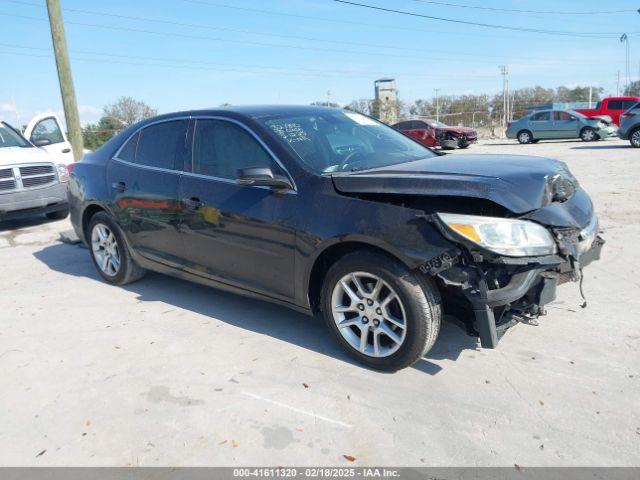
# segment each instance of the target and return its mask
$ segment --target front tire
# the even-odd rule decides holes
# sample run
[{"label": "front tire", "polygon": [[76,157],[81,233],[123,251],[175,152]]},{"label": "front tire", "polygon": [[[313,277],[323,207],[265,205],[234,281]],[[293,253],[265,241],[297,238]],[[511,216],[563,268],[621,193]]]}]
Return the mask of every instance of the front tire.
[{"label": "front tire", "polygon": [[527,130],[523,130],[519,132],[518,131],[517,138],[520,144],[528,144],[533,142],[533,136],[531,132]]},{"label": "front tire", "polygon": [[629,138],[630,143],[632,147],[636,148],[640,148],[640,127],[635,129],[630,133]]},{"label": "front tire", "polygon": [[115,222],[104,212],[98,212],[90,219],[88,237],[92,260],[99,274],[108,282],[115,285],[123,285],[134,282],[145,275],[146,271],[137,265],[131,256],[124,239],[122,232]]},{"label": "front tire", "polygon": [[359,251],[344,256],[330,268],[324,280],[321,303],[323,316],[329,328],[346,351],[360,362],[372,368],[385,371],[395,371],[411,365],[431,349],[439,333],[441,321],[441,300],[438,290],[431,279],[411,271],[399,262],[379,253]]},{"label": "front tire", "polygon": [[597,133],[596,132],[593,128],[589,127],[586,127],[581,130],[580,135],[581,140],[585,142],[589,142],[596,141],[598,137]]}]

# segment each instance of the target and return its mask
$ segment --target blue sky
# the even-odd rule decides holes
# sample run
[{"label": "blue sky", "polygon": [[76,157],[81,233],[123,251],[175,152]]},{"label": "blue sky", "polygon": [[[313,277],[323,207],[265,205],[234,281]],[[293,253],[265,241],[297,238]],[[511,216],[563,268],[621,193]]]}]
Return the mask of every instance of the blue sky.
[{"label": "blue sky", "polygon": [[[101,1],[61,0],[78,101],[83,123],[97,120],[104,105],[123,95],[142,99],[162,112],[216,106],[226,102],[234,104],[271,103],[305,103],[326,99],[330,90],[331,100],[341,104],[373,96],[373,80],[388,76],[396,78],[402,101],[433,97],[435,87],[443,94],[493,93],[501,90],[500,64],[509,64],[511,87],[595,84],[615,94],[617,70],[625,77],[625,50],[617,37],[625,32],[640,32],[640,14],[633,12],[617,14],[558,15],[506,12],[437,5],[421,0],[353,0],[371,5],[461,20],[528,28],[604,34],[593,38],[511,31],[456,24],[365,9],[328,0],[121,0]],[[0,116],[17,124],[15,108],[22,123],[35,113],[47,110],[62,110],[44,0],[0,0]],[[637,1],[543,0],[448,0],[460,5],[544,11],[634,10],[640,6]],[[640,36],[630,36],[631,80],[639,78]]]}]

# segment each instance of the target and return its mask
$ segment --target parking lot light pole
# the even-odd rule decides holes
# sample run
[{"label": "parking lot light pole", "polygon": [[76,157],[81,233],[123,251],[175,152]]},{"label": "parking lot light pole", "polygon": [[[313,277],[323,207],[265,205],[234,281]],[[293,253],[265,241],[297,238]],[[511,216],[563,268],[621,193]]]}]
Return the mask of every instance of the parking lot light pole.
[{"label": "parking lot light pole", "polygon": [[440,90],[441,89],[436,88],[435,90],[434,88],[435,93],[436,107],[436,121],[439,121],[439,99],[438,94]]},{"label": "parking lot light pole", "polygon": [[47,0],[47,6],[53,45],[62,99],[67,129],[69,138],[73,152],[74,160],[77,161],[81,158],[83,151],[83,143],[79,115],[68,54],[66,39],[59,0]]}]

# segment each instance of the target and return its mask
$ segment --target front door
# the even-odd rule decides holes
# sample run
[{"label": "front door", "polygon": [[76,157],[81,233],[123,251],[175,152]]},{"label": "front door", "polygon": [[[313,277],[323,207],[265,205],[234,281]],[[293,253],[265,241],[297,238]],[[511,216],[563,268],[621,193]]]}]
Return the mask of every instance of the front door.
[{"label": "front door", "polygon": [[53,160],[57,163],[63,163],[67,165],[74,161],[71,145],[67,138],[61,123],[55,114],[51,113],[46,113],[35,116],[31,119],[24,132],[24,136],[29,139],[32,143],[44,141],[48,141],[50,143],[41,147],[50,154]]},{"label": "front door", "polygon": [[195,125],[192,161],[181,179],[180,195],[187,211],[182,217],[187,268],[190,272],[209,277],[224,283],[291,301],[294,297],[294,253],[295,231],[291,223],[296,206],[297,195],[295,191],[279,193],[268,188],[239,185],[235,181],[238,169],[250,167],[269,167],[276,173],[286,174],[255,136],[243,127],[227,120],[209,119],[197,119]]},{"label": "front door", "polygon": [[150,125],[134,135],[120,150],[108,166],[107,187],[111,189],[115,216],[135,250],[145,258],[180,268],[183,262],[183,245],[179,226],[183,208],[178,198],[179,184],[184,159],[190,150],[188,120],[174,120]]},{"label": "front door", "polygon": [[553,130],[554,138],[567,139],[578,138],[579,134],[578,128],[579,124],[576,117],[565,111],[553,111]]}]

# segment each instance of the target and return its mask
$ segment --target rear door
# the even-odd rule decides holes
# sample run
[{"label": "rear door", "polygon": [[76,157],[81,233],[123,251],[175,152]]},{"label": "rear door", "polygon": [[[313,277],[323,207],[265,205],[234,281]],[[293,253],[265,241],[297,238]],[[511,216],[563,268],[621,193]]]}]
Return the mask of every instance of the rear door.
[{"label": "rear door", "polygon": [[293,224],[298,195],[295,191],[279,193],[265,187],[240,185],[235,182],[238,169],[250,167],[270,167],[275,174],[288,175],[261,142],[246,128],[228,119],[196,119],[192,161],[181,179],[180,196],[188,209],[182,217],[187,267],[191,272],[212,278],[221,282],[290,301],[294,298],[294,264],[295,230]]},{"label": "rear door", "polygon": [[552,130],[552,126],[551,111],[544,111],[533,114],[530,118],[529,123],[529,128],[533,134],[535,139],[548,139],[555,138]]},{"label": "rear door", "polygon": [[109,164],[107,176],[108,186],[113,192],[113,210],[119,224],[125,232],[132,245],[141,255],[155,261],[177,267],[182,266],[184,254],[179,225],[183,209],[178,197],[179,183],[184,160],[190,151],[189,131],[189,121],[185,119],[178,119],[151,124],[132,136],[116,154]]},{"label": "rear door", "polygon": [[553,127],[552,131],[554,138],[567,139],[578,138],[579,134],[578,128],[579,124],[576,117],[565,111],[553,111]]},{"label": "rear door", "polygon": [[620,120],[620,116],[625,110],[624,105],[625,107],[625,100],[608,100],[605,106],[604,113],[612,118],[613,123],[619,125]]},{"label": "rear door", "polygon": [[69,164],[74,161],[71,145],[67,138],[61,123],[55,114],[51,112],[37,115],[31,119],[24,132],[24,136],[34,143],[41,141],[47,141],[50,143],[41,147],[48,152],[55,162],[60,163]]}]

